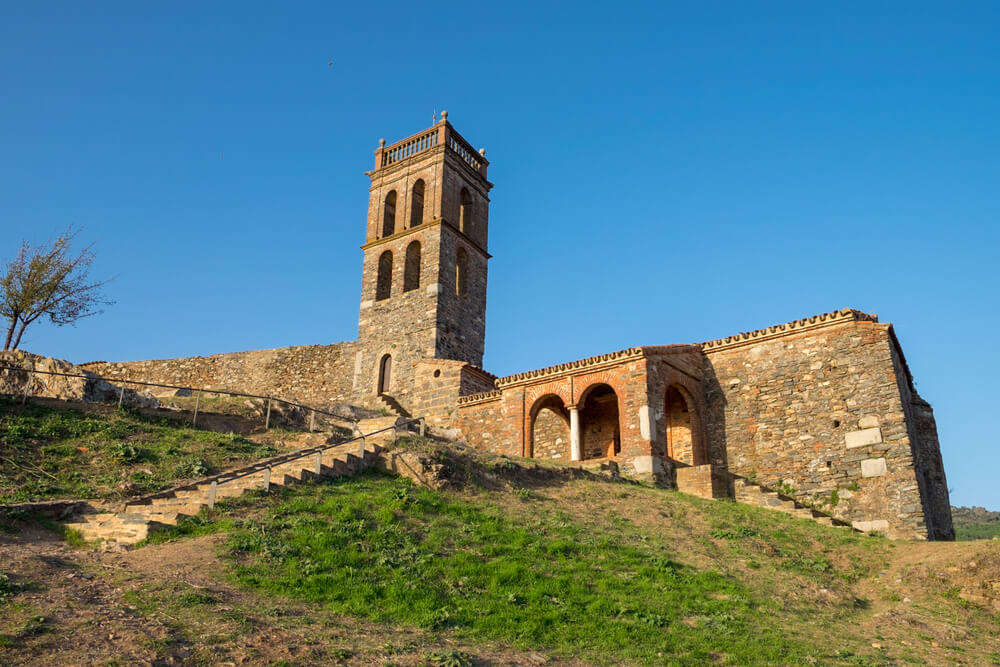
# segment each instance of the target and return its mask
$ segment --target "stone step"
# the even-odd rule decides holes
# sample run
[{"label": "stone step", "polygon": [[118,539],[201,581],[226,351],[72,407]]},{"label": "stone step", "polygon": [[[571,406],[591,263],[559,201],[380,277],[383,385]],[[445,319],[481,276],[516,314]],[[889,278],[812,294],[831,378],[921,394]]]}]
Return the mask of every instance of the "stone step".
[{"label": "stone step", "polygon": [[[125,545],[134,544],[146,538],[151,532],[177,523],[183,517],[197,515],[208,503],[212,482],[207,481],[190,488],[178,489],[167,495],[127,504],[121,513],[99,512],[77,516],[63,525],[79,531],[85,540],[106,540]],[[350,451],[343,450],[326,452],[321,456],[319,476],[353,475],[368,467],[377,460],[381,447],[373,444],[361,450],[360,446]],[[281,486],[315,478],[316,456],[306,456],[271,467],[270,484]],[[216,484],[215,500],[239,496],[249,489],[262,487],[265,474],[263,469],[241,478],[222,481]]]}]

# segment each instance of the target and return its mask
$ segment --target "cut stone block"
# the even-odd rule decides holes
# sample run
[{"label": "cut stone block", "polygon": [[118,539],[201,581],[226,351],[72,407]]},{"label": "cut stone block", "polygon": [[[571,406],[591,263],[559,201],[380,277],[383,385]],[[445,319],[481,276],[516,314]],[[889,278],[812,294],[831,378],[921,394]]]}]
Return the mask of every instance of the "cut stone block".
[{"label": "cut stone block", "polygon": [[870,459],[862,460],[861,463],[862,476],[868,478],[882,476],[886,474],[887,470],[886,462],[885,458],[877,458],[875,459]]},{"label": "cut stone block", "polygon": [[877,530],[880,531],[884,531],[888,529],[888,520],[872,520],[870,521],[856,521],[852,524],[855,529],[864,532],[869,532]]},{"label": "cut stone block", "polygon": [[874,428],[879,426],[879,420],[877,416],[873,415],[866,415],[859,420],[858,424],[859,428],[863,429]]},{"label": "cut stone block", "polygon": [[881,443],[883,441],[882,436],[881,429],[877,427],[850,432],[845,434],[845,442],[848,449]]}]

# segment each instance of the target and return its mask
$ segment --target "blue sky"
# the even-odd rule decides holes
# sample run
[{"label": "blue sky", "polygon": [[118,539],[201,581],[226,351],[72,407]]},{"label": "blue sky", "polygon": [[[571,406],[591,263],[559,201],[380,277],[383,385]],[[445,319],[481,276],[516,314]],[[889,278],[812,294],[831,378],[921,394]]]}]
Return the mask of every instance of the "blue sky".
[{"label": "blue sky", "polygon": [[379,138],[395,141],[430,124],[432,112],[447,108],[456,127],[492,161],[491,253],[486,367],[505,374],[640,344],[701,341],[848,306],[877,313],[895,326],[921,394],[935,406],[953,503],[1000,507],[993,385],[1000,372],[996,348],[1000,191],[1000,5],[994,2],[682,3],[241,3],[7,3],[0,24],[0,256],[10,256],[20,238],[43,240],[70,223],[84,227],[83,239],[98,242],[97,274],[118,276],[109,293],[118,303],[104,315],[71,328],[38,327],[23,346],[74,361],[156,358],[355,339],[368,170]]}]

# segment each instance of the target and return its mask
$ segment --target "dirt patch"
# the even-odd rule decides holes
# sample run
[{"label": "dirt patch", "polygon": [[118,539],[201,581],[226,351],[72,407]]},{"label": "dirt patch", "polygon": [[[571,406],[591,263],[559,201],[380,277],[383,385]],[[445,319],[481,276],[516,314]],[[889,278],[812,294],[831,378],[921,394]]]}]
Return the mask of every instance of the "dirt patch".
[{"label": "dirt patch", "polygon": [[161,665],[206,662],[213,664],[271,664],[281,661],[308,664],[461,664],[458,659],[485,664],[533,664],[552,663],[545,655],[488,644],[463,642],[442,633],[431,633],[414,628],[384,626],[330,614],[315,606],[257,595],[228,584],[219,551],[223,537],[214,535],[126,551],[104,551],[68,548],[55,534],[36,526],[16,536],[0,536],[0,570],[10,578],[16,591],[0,608],[0,654],[9,662],[45,665],[90,664],[114,661],[132,664]]}]

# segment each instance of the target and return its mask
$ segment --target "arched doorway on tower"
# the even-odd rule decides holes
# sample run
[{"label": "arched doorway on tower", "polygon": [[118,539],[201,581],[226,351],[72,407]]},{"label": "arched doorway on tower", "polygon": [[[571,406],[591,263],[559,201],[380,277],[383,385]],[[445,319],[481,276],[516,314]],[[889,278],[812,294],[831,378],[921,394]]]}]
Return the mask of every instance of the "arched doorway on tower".
[{"label": "arched doorway on tower", "polygon": [[708,458],[702,443],[697,413],[686,391],[674,385],[667,387],[665,398],[666,435],[667,456],[677,464],[684,466],[694,466],[708,464]]},{"label": "arched doorway on tower", "polygon": [[380,359],[378,370],[378,384],[377,393],[380,395],[388,394],[391,384],[391,355],[386,354]]},{"label": "arched doorway on tower", "polygon": [[571,460],[570,443],[570,431],[569,414],[562,399],[554,394],[549,394],[538,399],[530,411],[530,433],[531,439],[527,455],[532,458],[566,460]]},{"label": "arched doorway on tower", "polygon": [[586,389],[580,412],[581,432],[581,453],[583,459],[606,458],[615,458],[621,450],[618,397],[612,386],[601,383]]}]

